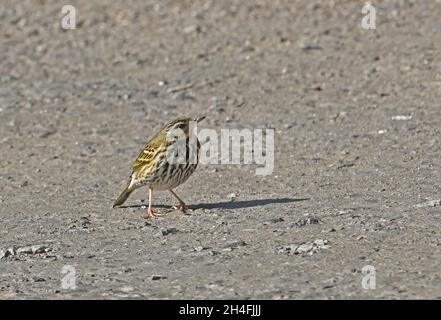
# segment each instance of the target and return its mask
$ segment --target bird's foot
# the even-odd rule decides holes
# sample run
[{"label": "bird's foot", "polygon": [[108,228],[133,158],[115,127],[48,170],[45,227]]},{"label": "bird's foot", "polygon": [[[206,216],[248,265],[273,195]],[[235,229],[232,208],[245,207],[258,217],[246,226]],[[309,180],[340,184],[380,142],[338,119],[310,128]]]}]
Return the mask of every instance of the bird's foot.
[{"label": "bird's foot", "polygon": [[184,202],[181,202],[179,207],[174,206],[173,209],[175,210],[179,210],[185,213],[189,211],[194,211],[188,207]]},{"label": "bird's foot", "polygon": [[147,219],[158,217],[160,217],[164,215],[164,214],[155,213],[157,212],[152,208],[150,208],[150,210],[149,208],[145,214],[144,213],[144,218]]}]

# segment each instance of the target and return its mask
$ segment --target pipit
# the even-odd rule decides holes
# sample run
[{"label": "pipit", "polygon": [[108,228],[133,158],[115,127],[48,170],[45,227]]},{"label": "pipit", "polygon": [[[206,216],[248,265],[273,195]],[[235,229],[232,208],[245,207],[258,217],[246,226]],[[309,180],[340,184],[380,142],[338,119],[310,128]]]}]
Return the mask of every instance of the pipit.
[{"label": "pipit", "polygon": [[152,206],[152,191],[159,191],[168,190],[178,199],[180,206],[177,208],[185,212],[188,208],[184,201],[172,190],[185,182],[195,170],[199,161],[199,154],[200,144],[193,131],[193,125],[204,119],[204,117],[194,119],[190,118],[179,118],[167,124],[147,142],[132,165],[132,173],[125,187],[119,196],[114,202],[113,207],[122,205],[127,199],[133,191],[143,186],[147,186],[149,198],[148,209],[144,216],[145,219],[163,215],[155,212]]}]

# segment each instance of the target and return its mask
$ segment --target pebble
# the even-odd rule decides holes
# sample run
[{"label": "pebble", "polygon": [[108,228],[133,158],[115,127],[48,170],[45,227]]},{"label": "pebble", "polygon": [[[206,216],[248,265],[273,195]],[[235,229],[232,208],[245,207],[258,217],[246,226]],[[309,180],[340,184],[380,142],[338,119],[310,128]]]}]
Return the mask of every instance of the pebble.
[{"label": "pebble", "polygon": [[134,291],[134,288],[129,286],[126,286],[119,288],[119,291],[126,293],[128,293]]},{"label": "pebble", "polygon": [[8,251],[4,249],[0,249],[0,259],[2,259],[8,257],[9,255]]},{"label": "pebble", "polygon": [[45,253],[51,250],[51,249],[43,245],[30,245],[32,246],[27,246],[19,247],[13,246],[9,248],[5,249],[0,249],[0,259],[5,258],[9,256],[13,256],[19,254],[36,254]]},{"label": "pebble", "polygon": [[5,258],[7,258],[9,256],[14,256],[16,253],[16,248],[14,247],[9,247],[11,248],[1,249],[0,250],[0,259]]},{"label": "pebble", "polygon": [[231,193],[227,195],[227,200],[228,198],[231,202],[235,201],[236,197],[236,194],[235,193]]},{"label": "pebble", "polygon": [[63,258],[65,258],[69,259],[74,258],[74,254],[71,252],[66,252],[63,256]]},{"label": "pebble", "polygon": [[316,224],[320,223],[319,222],[318,218],[314,217],[309,217],[307,218],[298,220],[298,221],[293,224],[293,226],[297,226],[302,227],[306,225]]},{"label": "pebble", "polygon": [[182,29],[183,33],[188,34],[193,33],[197,33],[201,32],[202,28],[198,25],[191,25],[186,27]]},{"label": "pebble", "polygon": [[33,246],[24,247],[17,249],[17,253],[19,254],[21,250],[24,253],[37,254],[44,253],[50,251],[50,249],[43,245],[31,245]]},{"label": "pebble", "polygon": [[394,116],[393,115],[392,120],[403,121],[409,120],[412,119],[412,116],[402,115],[396,115],[398,116]]},{"label": "pebble", "polygon": [[273,224],[281,222],[285,221],[284,220],[284,219],[280,217],[275,217],[277,218],[274,218],[267,220],[263,222],[264,225]]},{"label": "pebble", "polygon": [[329,248],[329,244],[328,246],[329,240],[317,239],[315,241],[298,245],[293,244],[285,246],[281,246],[276,248],[276,252],[280,254],[286,254],[290,255],[295,254],[295,255],[300,254],[307,254],[311,255],[319,251],[324,250]]},{"label": "pebble", "polygon": [[171,228],[161,228],[160,233],[160,235],[165,236],[172,234],[175,234],[179,232],[179,230],[173,227]]},{"label": "pebble", "polygon": [[304,51],[318,50],[322,50],[322,47],[318,46],[319,45],[314,45],[310,44],[300,43],[299,48]]},{"label": "pebble", "polygon": [[82,228],[87,228],[91,223],[88,217],[82,217],[79,219],[79,223]]},{"label": "pebble", "polygon": [[245,241],[241,240],[234,240],[236,241],[229,242],[223,246],[225,247],[223,248],[228,248],[235,249],[241,246],[245,246],[248,244]]},{"label": "pebble", "polygon": [[25,247],[22,247],[17,249],[17,254],[32,254],[32,248],[29,246]]},{"label": "pebble", "polygon": [[151,224],[153,223],[148,222],[144,222],[144,224],[141,228],[141,230],[146,231],[151,231],[153,229],[158,229],[158,226]]},{"label": "pebble", "polygon": [[194,251],[199,252],[204,250],[211,249],[211,247],[197,246],[195,248],[194,246]]},{"label": "pebble", "polygon": [[296,254],[300,254],[311,251],[314,247],[312,244],[302,244],[294,249],[294,253]]},{"label": "pebble", "polygon": [[318,239],[313,242],[317,247],[324,247],[326,244],[327,246],[328,240]]},{"label": "pebble", "polygon": [[415,206],[418,208],[429,207],[433,207],[440,206],[441,204],[441,200],[430,200],[432,201],[423,202],[425,203],[420,203]]},{"label": "pebble", "polygon": [[37,138],[41,138],[42,139],[47,138],[52,135],[58,132],[54,129],[44,128],[43,129],[39,129],[41,130],[37,133]]}]

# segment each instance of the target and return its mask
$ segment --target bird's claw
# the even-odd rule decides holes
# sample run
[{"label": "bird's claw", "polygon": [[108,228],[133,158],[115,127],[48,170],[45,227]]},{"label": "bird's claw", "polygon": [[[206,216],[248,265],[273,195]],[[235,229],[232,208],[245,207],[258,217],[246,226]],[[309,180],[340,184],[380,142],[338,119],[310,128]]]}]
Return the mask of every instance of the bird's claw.
[{"label": "bird's claw", "polygon": [[173,206],[174,211],[175,210],[179,210],[185,213],[188,211],[194,211],[188,207],[185,203],[181,203],[179,207],[175,206]]},{"label": "bird's claw", "polygon": [[144,218],[147,219],[158,217],[160,217],[164,215],[165,214],[160,214],[155,212],[155,210],[151,209],[150,209],[144,214]]}]

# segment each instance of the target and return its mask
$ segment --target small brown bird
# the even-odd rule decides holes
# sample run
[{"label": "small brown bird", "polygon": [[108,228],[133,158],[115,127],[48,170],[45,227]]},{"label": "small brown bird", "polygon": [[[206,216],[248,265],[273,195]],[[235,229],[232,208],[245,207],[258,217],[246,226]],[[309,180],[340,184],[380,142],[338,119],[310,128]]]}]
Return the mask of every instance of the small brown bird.
[{"label": "small brown bird", "polygon": [[162,215],[155,213],[152,207],[152,194],[153,190],[169,190],[178,200],[180,205],[179,209],[185,212],[188,208],[182,199],[172,190],[187,180],[195,170],[198,164],[200,143],[195,135],[191,132],[190,123],[194,121],[198,123],[206,117],[194,118],[179,118],[167,124],[146,143],[132,166],[132,173],[126,186],[114,203],[113,207],[122,205],[127,199],[133,191],[143,186],[147,186],[149,191],[149,198],[148,209],[143,218],[149,218]]}]

